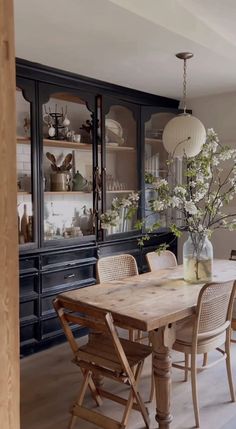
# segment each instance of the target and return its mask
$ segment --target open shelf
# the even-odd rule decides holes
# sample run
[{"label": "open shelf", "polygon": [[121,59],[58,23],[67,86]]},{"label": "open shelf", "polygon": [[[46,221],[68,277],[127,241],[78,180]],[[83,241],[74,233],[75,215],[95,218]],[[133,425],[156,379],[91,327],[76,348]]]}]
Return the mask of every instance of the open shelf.
[{"label": "open shelf", "polygon": [[155,144],[156,143],[163,143],[163,140],[162,139],[154,138],[149,138],[145,137],[145,143]]},{"label": "open shelf", "polygon": [[75,191],[46,191],[45,190],[44,195],[78,195],[76,194],[90,195],[93,193],[91,192]]},{"label": "open shelf", "polygon": [[32,194],[30,192],[22,191],[17,191],[17,195],[19,196],[30,195]]},{"label": "open shelf", "polygon": [[29,137],[21,136],[17,136],[17,143],[22,144],[29,144],[31,143],[31,139]]},{"label": "open shelf", "polygon": [[[47,147],[57,147],[74,149],[78,149],[86,151],[92,151],[92,144],[84,143],[81,142],[79,143],[72,142],[64,140],[60,140],[44,139],[43,141],[43,145]],[[128,146],[117,146],[111,143],[107,143],[106,146],[107,151],[118,152],[122,152],[122,151],[135,153],[136,152],[135,148]],[[20,144],[31,144],[31,139],[23,136],[18,136],[17,139],[17,143]],[[97,148],[100,150],[100,147]]]},{"label": "open shelf", "polygon": [[84,143],[80,143],[72,142],[64,140],[59,140],[45,139],[44,138],[43,143],[44,146],[55,147],[69,148],[87,150],[92,150],[92,144]]},{"label": "open shelf", "polygon": [[127,193],[138,192],[134,190],[107,190],[106,193],[108,193],[115,194],[113,193],[120,194]]},{"label": "open shelf", "polygon": [[127,146],[123,145],[121,146],[117,146],[111,143],[107,143],[109,144],[106,144],[106,149],[109,151],[120,152],[118,151],[133,152],[135,153],[136,151],[134,147]]}]

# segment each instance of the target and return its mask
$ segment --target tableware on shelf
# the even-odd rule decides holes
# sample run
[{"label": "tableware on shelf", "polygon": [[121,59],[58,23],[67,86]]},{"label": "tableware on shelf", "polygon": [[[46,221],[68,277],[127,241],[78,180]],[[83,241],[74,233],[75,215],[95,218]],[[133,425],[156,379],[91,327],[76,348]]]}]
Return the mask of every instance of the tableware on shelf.
[{"label": "tableware on shelf", "polygon": [[23,215],[21,219],[21,234],[22,234],[24,238],[24,242],[25,244],[28,240],[28,235],[27,231],[28,221],[27,206],[28,205],[24,204],[24,211]]},{"label": "tableware on shelf", "polygon": [[77,143],[81,142],[81,134],[74,134],[73,137],[73,141]]},{"label": "tableware on shelf", "polygon": [[69,127],[70,123],[70,121],[68,117],[67,118],[67,114],[65,114],[62,124],[64,127]]},{"label": "tableware on shelf", "polygon": [[69,182],[68,175],[67,173],[58,171],[58,172],[53,173],[50,175],[51,183],[51,191],[58,192],[62,191],[60,192],[68,191],[68,184]]},{"label": "tableware on shelf", "polygon": [[86,188],[88,183],[86,179],[80,174],[78,170],[77,170],[76,174],[75,174],[73,179],[72,180],[73,185],[72,190],[73,191],[85,191]]},{"label": "tableware on shelf", "polygon": [[106,135],[106,139],[109,144],[115,144],[122,145],[124,142],[123,133],[123,129],[120,123],[112,119],[107,118],[105,121]]},{"label": "tableware on shelf", "polygon": [[56,133],[56,131],[55,127],[54,127],[51,125],[48,130],[48,133],[49,137],[54,137]]}]

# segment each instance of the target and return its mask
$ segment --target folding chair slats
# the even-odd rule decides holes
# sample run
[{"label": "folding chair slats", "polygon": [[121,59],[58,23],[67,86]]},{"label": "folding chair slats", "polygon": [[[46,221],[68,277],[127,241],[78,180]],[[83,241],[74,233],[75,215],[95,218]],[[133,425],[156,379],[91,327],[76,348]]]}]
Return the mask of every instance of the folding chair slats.
[{"label": "folding chair slats", "polygon": [[[68,300],[64,300],[59,297],[54,302],[54,306],[58,314],[63,328],[74,354],[73,362],[80,367],[83,375],[83,382],[81,386],[79,394],[72,409],[72,415],[69,429],[73,427],[76,417],[80,417],[105,429],[125,429],[130,413],[134,409],[140,412],[147,428],[149,427],[149,419],[147,411],[138,391],[138,384],[143,365],[143,361],[151,352],[151,348],[145,345],[127,340],[120,340],[111,315],[110,313],[105,313],[85,305],[75,304]],[[83,406],[86,388],[89,388],[97,405],[100,405],[102,396],[119,403],[125,406],[122,418],[120,422],[91,410]],[[96,387],[93,380],[93,375],[101,375],[121,383],[127,382],[130,390],[128,399],[122,398],[104,390]],[[92,328],[88,343],[80,347],[73,334],[72,327],[72,323],[85,326]],[[136,367],[135,374],[133,368]]]},{"label": "folding chair slats", "polygon": [[99,426],[105,429],[121,429],[121,423],[111,418],[104,415],[98,413],[92,410],[90,410],[85,407],[77,405],[75,405],[73,409],[73,413],[74,415],[94,424]]}]

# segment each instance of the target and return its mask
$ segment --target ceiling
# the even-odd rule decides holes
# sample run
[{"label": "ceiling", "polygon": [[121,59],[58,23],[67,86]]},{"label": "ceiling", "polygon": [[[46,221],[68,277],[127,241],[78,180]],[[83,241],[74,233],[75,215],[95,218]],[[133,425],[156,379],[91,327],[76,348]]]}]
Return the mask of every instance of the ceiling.
[{"label": "ceiling", "polygon": [[236,91],[236,0],[83,0],[15,0],[15,22],[16,56],[43,64],[147,92],[181,99],[183,66],[180,60],[175,58],[175,53],[182,51],[192,51],[195,57],[188,62],[188,93],[190,98],[204,95]]}]

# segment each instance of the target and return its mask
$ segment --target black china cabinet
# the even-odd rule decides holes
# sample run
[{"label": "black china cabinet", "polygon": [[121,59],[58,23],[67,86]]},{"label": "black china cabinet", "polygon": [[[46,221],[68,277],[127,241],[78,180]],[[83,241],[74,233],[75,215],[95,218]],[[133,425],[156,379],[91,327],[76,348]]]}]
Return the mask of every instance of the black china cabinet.
[{"label": "black china cabinet", "polygon": [[[16,65],[17,161],[17,186],[18,192],[17,209],[19,236],[20,278],[20,319],[21,353],[25,355],[61,341],[63,336],[59,323],[52,307],[52,300],[60,292],[94,285],[96,281],[95,269],[97,258],[116,253],[130,253],[135,256],[140,272],[146,271],[145,253],[154,249],[162,242],[171,242],[170,247],[176,254],[177,244],[168,228],[169,213],[165,214],[162,231],[152,235],[143,248],[138,247],[138,239],[146,232],[135,230],[135,220],[127,220],[125,209],[121,210],[118,225],[105,231],[101,229],[100,214],[109,209],[115,198],[122,198],[133,192],[140,192],[140,207],[138,215],[144,216],[148,200],[152,196],[152,188],[146,185],[150,176],[166,178],[165,161],[167,156],[162,143],[162,132],[165,125],[177,112],[178,101],[141,92],[76,75],[23,60],[17,58]],[[150,217],[147,226],[158,219]],[[84,334],[82,329],[77,335]]]}]

